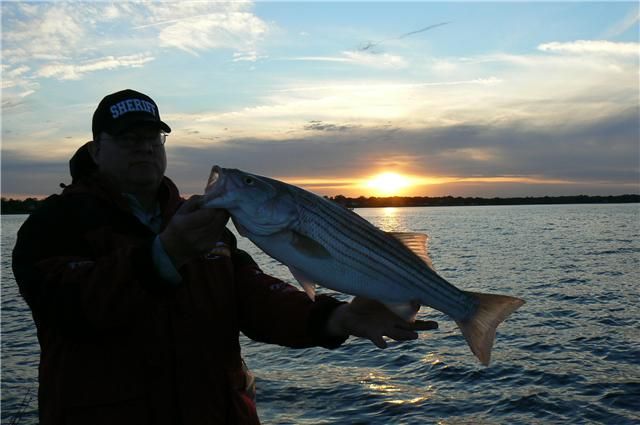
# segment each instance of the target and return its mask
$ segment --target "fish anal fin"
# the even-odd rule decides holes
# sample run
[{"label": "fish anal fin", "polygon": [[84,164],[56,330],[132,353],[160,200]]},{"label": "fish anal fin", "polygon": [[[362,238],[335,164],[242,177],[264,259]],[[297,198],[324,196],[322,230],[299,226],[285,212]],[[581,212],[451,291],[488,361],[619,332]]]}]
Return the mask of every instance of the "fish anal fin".
[{"label": "fish anal fin", "polygon": [[400,242],[420,258],[432,269],[433,269],[432,261],[428,254],[428,235],[423,233],[411,232],[388,232],[386,233]]},{"label": "fish anal fin", "polygon": [[292,274],[302,287],[311,300],[315,302],[315,284],[312,280],[307,277],[305,273],[294,267],[290,266],[289,269]]},{"label": "fish anal fin", "polygon": [[329,258],[331,255],[321,244],[310,238],[300,233],[295,231],[291,231],[291,245],[300,253],[308,257],[314,258],[321,259]]},{"label": "fish anal fin", "polygon": [[512,313],[526,302],[521,299],[502,295],[486,294],[471,292],[466,293],[470,295],[478,300],[478,306],[475,314],[468,319],[456,321],[471,350],[478,358],[483,365],[489,365],[497,326],[503,321]]}]

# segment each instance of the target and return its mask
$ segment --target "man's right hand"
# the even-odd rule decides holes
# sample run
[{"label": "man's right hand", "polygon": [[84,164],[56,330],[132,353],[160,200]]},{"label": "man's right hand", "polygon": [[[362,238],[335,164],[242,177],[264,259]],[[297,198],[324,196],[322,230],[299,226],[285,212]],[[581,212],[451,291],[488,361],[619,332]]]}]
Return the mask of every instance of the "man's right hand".
[{"label": "man's right hand", "polygon": [[177,269],[189,260],[210,251],[221,237],[229,217],[228,211],[220,209],[201,209],[201,195],[194,195],[181,206],[159,237],[165,250]]}]

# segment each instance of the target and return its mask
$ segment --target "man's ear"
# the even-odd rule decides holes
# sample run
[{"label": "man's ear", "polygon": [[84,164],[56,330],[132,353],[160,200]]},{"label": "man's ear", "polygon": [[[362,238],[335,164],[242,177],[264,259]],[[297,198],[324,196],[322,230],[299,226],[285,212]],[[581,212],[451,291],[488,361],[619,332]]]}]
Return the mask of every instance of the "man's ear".
[{"label": "man's ear", "polygon": [[99,163],[100,147],[100,143],[95,141],[91,141],[87,144],[87,148],[90,155],[94,162],[97,164]]}]

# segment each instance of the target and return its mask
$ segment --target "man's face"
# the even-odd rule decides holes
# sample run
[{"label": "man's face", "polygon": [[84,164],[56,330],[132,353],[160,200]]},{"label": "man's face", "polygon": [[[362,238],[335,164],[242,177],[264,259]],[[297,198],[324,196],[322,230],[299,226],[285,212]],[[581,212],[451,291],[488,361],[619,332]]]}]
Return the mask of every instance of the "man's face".
[{"label": "man's face", "polygon": [[164,175],[166,168],[166,154],[164,146],[160,142],[160,132],[157,126],[141,125],[130,128],[115,137],[103,132],[99,135],[99,141],[94,141],[92,156],[98,166],[100,173],[106,176],[118,185],[120,191],[134,193],[145,191],[156,191]]}]

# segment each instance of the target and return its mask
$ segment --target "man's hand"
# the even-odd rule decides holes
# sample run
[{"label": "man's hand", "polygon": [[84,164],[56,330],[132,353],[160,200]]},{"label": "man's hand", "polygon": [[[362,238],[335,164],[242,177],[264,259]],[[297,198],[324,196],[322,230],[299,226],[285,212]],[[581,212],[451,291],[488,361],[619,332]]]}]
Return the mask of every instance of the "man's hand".
[{"label": "man's hand", "polygon": [[159,235],[163,246],[177,269],[189,260],[205,253],[212,249],[221,236],[229,217],[228,211],[219,209],[200,209],[201,196],[194,195],[182,205],[173,217],[163,232]]},{"label": "man's hand", "polygon": [[342,305],[334,310],[327,323],[327,331],[330,335],[339,336],[352,335],[369,339],[379,348],[386,348],[387,344],[383,337],[387,336],[397,341],[413,340],[418,338],[418,331],[437,329],[437,322],[417,320],[413,323],[408,323],[387,309],[382,303],[361,297],[355,297],[351,303]]}]

